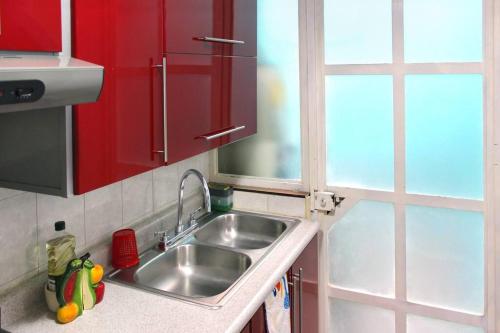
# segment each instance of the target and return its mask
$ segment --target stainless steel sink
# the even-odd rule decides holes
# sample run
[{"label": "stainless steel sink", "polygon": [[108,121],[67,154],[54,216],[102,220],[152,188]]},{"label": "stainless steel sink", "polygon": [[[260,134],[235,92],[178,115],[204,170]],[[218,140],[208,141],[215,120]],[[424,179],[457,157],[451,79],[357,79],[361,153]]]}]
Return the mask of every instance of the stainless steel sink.
[{"label": "stainless steel sink", "polygon": [[270,246],[287,228],[286,224],[276,219],[272,218],[241,213],[231,213],[218,216],[194,234],[195,238],[201,242],[240,249],[259,249]]},{"label": "stainless steel sink", "polygon": [[135,272],[134,280],[137,284],[164,291],[191,297],[207,297],[214,296],[223,292],[231,286],[251,265],[251,259],[247,255],[235,252],[197,244],[185,244],[177,247],[154,258]]},{"label": "stainless steel sink", "polygon": [[107,280],[154,293],[213,308],[217,308],[223,305],[229,294],[236,291],[237,287],[280,240],[296,226],[299,220],[272,217],[260,214],[237,212],[211,214],[199,221],[199,226],[166,251],[162,251],[156,246],[143,253],[140,257],[140,264],[132,268],[115,270],[107,276]]}]

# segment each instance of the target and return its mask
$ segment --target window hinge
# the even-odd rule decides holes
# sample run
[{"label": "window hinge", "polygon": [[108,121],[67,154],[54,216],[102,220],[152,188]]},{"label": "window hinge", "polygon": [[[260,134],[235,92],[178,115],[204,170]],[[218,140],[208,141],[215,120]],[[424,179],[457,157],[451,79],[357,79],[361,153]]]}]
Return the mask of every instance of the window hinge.
[{"label": "window hinge", "polygon": [[314,208],[315,210],[323,212],[328,215],[334,215],[336,209],[341,203],[345,199],[332,192],[324,192],[314,191]]}]

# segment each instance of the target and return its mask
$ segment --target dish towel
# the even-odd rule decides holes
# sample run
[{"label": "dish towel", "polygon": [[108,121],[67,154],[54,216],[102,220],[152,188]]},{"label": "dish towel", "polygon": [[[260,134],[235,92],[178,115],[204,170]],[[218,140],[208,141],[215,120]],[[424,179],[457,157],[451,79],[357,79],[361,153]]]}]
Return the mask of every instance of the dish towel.
[{"label": "dish towel", "polygon": [[265,299],[265,308],[267,328],[269,333],[291,333],[290,306],[290,297],[287,278],[285,274],[275,286],[271,294]]}]

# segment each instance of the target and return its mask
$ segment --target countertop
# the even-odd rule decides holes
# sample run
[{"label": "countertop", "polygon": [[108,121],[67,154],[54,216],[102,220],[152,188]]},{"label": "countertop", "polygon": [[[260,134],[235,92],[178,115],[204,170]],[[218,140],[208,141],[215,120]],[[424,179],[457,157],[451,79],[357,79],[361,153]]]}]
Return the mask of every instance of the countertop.
[{"label": "countertop", "polygon": [[218,309],[211,309],[127,287],[107,282],[104,300],[92,310],[87,311],[73,322],[65,325],[56,324],[55,315],[42,310],[29,316],[6,328],[9,332],[77,332],[81,333],[88,332],[96,333],[103,332],[153,332],[170,333],[174,332],[191,333],[208,332],[212,333],[223,332],[240,332],[271,291],[274,285],[293,263],[314,236],[319,231],[319,223],[301,219],[301,223],[267,254],[258,266],[243,280],[237,284],[238,291],[230,295],[224,306]]}]

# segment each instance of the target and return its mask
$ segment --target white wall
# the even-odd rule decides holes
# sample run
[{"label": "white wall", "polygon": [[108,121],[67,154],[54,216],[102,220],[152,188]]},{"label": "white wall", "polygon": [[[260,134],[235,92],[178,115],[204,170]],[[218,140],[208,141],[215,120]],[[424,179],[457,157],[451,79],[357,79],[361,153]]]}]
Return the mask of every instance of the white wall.
[{"label": "white wall", "polygon": [[[208,152],[187,160],[151,171],[82,195],[66,199],[58,197],[11,190],[0,188],[0,294],[8,289],[46,269],[47,261],[45,246],[46,241],[54,237],[54,222],[60,220],[66,221],[67,231],[75,235],[77,240],[77,252],[82,253],[87,249],[110,239],[112,232],[135,223],[177,202],[177,191],[179,179],[184,171],[190,168],[199,169],[207,178],[209,165]],[[197,189],[195,179],[188,183],[188,194]]]}]

